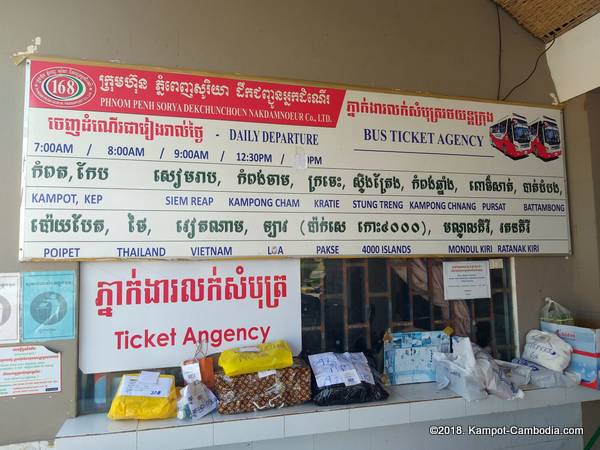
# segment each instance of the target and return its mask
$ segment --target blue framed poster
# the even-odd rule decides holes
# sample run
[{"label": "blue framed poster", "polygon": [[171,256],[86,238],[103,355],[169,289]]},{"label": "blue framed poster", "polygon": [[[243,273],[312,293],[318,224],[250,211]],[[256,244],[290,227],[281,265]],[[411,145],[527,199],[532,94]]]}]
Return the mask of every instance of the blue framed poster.
[{"label": "blue framed poster", "polygon": [[32,342],[52,340],[75,339],[75,306],[76,276],[74,271],[62,271],[58,272],[30,272],[22,274],[22,342]]}]

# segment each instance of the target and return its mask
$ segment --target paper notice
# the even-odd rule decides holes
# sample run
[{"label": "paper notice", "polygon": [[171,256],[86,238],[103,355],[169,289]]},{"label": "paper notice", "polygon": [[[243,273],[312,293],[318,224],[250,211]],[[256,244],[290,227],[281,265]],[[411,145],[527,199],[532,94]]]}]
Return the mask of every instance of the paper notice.
[{"label": "paper notice", "polygon": [[202,379],[199,362],[194,360],[193,362],[185,363],[181,366],[182,371],[182,375],[186,384],[190,384],[196,381],[202,381]]},{"label": "paper notice", "polygon": [[19,295],[20,281],[19,274],[14,273],[10,274],[0,274],[0,344],[19,343]]},{"label": "paper notice", "polygon": [[48,394],[62,391],[61,380],[61,353],[56,353],[40,345],[22,345],[24,346],[6,347],[0,348],[0,397],[33,394]]},{"label": "paper notice", "polygon": [[172,378],[168,377],[158,379],[156,383],[145,383],[138,380],[138,376],[124,375],[121,383],[121,387],[119,391],[119,395],[126,396],[158,397],[168,397],[172,383]]},{"label": "paper notice", "polygon": [[159,378],[160,374],[160,372],[152,371],[141,371],[140,376],[139,374],[138,381],[139,383],[152,384],[156,384]]}]

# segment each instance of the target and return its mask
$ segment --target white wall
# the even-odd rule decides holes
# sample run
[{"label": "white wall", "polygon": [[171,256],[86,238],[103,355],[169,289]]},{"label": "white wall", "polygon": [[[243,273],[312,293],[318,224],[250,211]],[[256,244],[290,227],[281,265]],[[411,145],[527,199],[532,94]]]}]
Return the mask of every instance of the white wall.
[{"label": "white wall", "polygon": [[547,60],[556,89],[559,100],[563,102],[590,91],[600,86],[600,13],[591,18],[557,38],[554,44],[547,52]]}]

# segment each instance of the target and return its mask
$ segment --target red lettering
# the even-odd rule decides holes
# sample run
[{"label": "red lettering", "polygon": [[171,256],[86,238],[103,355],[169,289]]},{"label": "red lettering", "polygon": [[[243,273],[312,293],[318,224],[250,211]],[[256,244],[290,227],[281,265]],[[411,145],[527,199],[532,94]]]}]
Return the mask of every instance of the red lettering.
[{"label": "red lettering", "polygon": [[249,328],[247,333],[248,337],[252,340],[257,340],[258,338],[258,327],[253,327]]},{"label": "red lettering", "polygon": [[97,281],[98,288],[95,302],[100,316],[113,317],[113,307],[144,305],[184,302],[218,301],[223,300],[256,301],[257,308],[277,308],[287,296],[287,280],[285,275],[245,275],[243,266],[236,266],[236,276],[218,277],[216,265],[212,271],[212,277],[204,278],[180,278],[156,280],[150,278],[138,279],[136,267],[131,269],[131,278],[126,280],[104,281]]},{"label": "red lettering", "polygon": [[189,342],[194,343],[192,344],[197,345],[196,337],[195,336],[194,331],[192,327],[188,327],[185,334],[182,344],[185,345]]},{"label": "red lettering", "polygon": [[130,346],[133,348],[138,349],[142,347],[142,344],[137,344],[136,345],[135,340],[139,340],[143,338],[142,337],[141,335],[132,335],[130,339]]},{"label": "red lettering", "polygon": [[235,338],[235,331],[232,329],[226,329],[224,332],[224,340],[228,342],[232,342]]},{"label": "red lettering", "polygon": [[260,327],[261,332],[263,337],[262,342],[263,343],[265,343],[267,340],[270,330],[271,327],[269,326],[265,327],[267,328]]},{"label": "red lettering", "polygon": [[157,345],[161,347],[165,347],[168,346],[169,342],[169,334],[167,333],[161,333],[157,335],[156,340]]},{"label": "red lettering", "polygon": [[[127,348],[127,331],[115,331],[114,333],[117,337],[117,348],[119,351],[122,347]],[[123,336],[123,345],[121,340],[122,339]]]},{"label": "red lettering", "polygon": [[175,328],[172,327],[170,333],[171,342],[171,346],[174,346],[175,344],[175,339],[176,333]]}]

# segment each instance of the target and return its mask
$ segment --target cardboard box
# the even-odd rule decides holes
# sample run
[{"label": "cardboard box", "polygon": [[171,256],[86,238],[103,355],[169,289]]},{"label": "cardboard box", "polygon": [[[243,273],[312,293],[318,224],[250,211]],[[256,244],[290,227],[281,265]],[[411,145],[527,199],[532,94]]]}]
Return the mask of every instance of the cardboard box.
[{"label": "cardboard box", "polygon": [[600,329],[588,328],[569,325],[562,325],[541,321],[540,324],[540,330],[556,334],[561,338],[570,344],[573,348],[573,352],[570,365],[566,369],[580,374],[582,379],[581,385],[595,389],[600,389]]},{"label": "cardboard box", "polygon": [[450,352],[450,340],[448,335],[442,331],[434,331],[432,332],[417,332],[393,333],[391,342],[384,342],[384,370],[393,385],[435,381],[435,369],[433,363],[433,352]]}]

